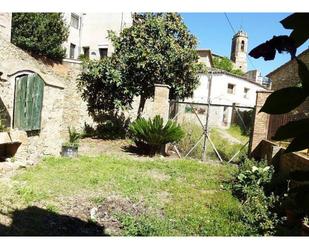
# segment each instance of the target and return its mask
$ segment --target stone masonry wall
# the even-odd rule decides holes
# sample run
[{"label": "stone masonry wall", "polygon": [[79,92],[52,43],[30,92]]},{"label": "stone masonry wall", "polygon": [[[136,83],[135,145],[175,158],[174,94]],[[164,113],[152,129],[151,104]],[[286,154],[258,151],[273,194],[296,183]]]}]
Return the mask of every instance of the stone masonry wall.
[{"label": "stone masonry wall", "polygon": [[[53,68],[36,59],[10,43],[1,38],[0,39],[0,70],[2,73],[0,85],[0,97],[10,117],[10,123],[12,138],[13,140],[22,142],[21,147],[17,150],[16,159],[29,163],[33,162],[43,155],[59,155],[61,149],[61,145],[64,141],[60,132],[63,128],[63,116],[64,86],[65,78],[55,72]],[[43,96],[43,102],[41,116],[41,128],[40,132],[30,134],[13,128],[13,115],[15,91],[15,80],[18,75],[36,73],[45,81]]]}]

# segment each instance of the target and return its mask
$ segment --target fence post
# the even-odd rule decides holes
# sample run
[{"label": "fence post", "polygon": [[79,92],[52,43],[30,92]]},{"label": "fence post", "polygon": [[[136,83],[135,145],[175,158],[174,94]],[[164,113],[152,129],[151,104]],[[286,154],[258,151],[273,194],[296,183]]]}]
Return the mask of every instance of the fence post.
[{"label": "fence post", "polygon": [[169,117],[169,96],[170,86],[163,84],[155,84],[154,102],[153,105],[153,114],[152,112],[153,117],[157,115],[160,115],[163,119],[166,123]]},{"label": "fence post", "polygon": [[257,91],[256,96],[256,106],[254,110],[254,116],[253,127],[250,140],[249,149],[249,153],[251,153],[263,139],[267,139],[268,130],[269,122],[269,114],[267,114],[263,112],[259,113],[260,110],[264,104],[267,98],[272,92],[273,91]]}]

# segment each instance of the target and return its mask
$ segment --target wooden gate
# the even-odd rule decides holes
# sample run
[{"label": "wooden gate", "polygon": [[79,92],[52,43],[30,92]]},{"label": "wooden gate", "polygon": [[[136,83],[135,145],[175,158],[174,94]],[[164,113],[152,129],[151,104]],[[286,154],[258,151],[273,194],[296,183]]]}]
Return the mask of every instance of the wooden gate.
[{"label": "wooden gate", "polygon": [[31,131],[40,130],[41,124],[41,111],[42,107],[43,95],[44,81],[36,74],[30,74],[28,75],[24,75],[17,78],[16,79],[15,94],[14,117],[14,128],[18,128],[27,131]]}]

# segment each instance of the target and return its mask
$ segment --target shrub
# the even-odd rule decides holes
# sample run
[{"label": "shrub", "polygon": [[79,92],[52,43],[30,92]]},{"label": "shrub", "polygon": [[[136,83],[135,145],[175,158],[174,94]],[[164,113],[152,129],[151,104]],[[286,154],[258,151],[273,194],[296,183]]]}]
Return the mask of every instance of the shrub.
[{"label": "shrub", "polygon": [[69,28],[66,24],[63,18],[63,14],[59,13],[13,13],[12,18],[12,43],[21,48],[36,55],[44,56],[57,61],[61,61],[65,56],[65,50],[62,45],[67,39],[69,34]]},{"label": "shrub", "polygon": [[242,204],[243,221],[249,225],[247,226],[251,229],[251,233],[259,235],[271,235],[275,233],[275,229],[280,221],[277,214],[273,211],[279,198],[272,193],[266,194],[266,190],[269,186],[273,177],[274,171],[273,167],[267,166],[265,162],[258,162],[246,158],[240,165],[239,170],[236,175],[233,185],[233,194],[239,198]]},{"label": "shrub", "polygon": [[159,152],[163,145],[170,143],[179,141],[184,135],[184,133],[180,126],[174,122],[169,119],[164,126],[163,118],[157,115],[152,119],[147,120],[143,118],[139,118],[132,123],[129,127],[129,131],[137,147],[151,154],[156,154],[154,153]]}]

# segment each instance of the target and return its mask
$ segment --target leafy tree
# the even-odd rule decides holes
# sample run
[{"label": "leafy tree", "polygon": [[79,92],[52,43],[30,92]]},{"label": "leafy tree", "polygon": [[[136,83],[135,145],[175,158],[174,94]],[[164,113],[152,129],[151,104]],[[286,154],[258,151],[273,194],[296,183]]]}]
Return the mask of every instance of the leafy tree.
[{"label": "leafy tree", "polygon": [[231,60],[230,60],[226,57],[221,58],[219,57],[214,57],[213,59],[213,63],[215,68],[224,70],[231,73],[241,76],[245,74],[239,69],[234,69],[234,66]]},{"label": "leafy tree", "polygon": [[[80,78],[80,85],[83,90],[83,96],[88,100],[93,96],[101,101],[92,101],[87,103],[90,111],[96,109],[103,109],[107,110],[111,107],[127,105],[131,104],[134,96],[142,96],[137,114],[140,116],[144,108],[146,100],[154,95],[154,84],[166,84],[171,87],[170,96],[172,99],[178,97],[182,99],[186,97],[192,96],[194,90],[199,83],[198,73],[202,71],[202,66],[198,62],[198,55],[196,51],[197,39],[188,31],[179,14],[171,13],[148,13],[144,14],[133,14],[133,25],[125,29],[117,36],[114,32],[110,31],[109,36],[113,43],[115,50],[110,60],[104,60],[101,62],[93,62],[86,64],[85,69]],[[109,66],[108,70],[99,71],[103,67],[106,62]],[[111,105],[104,105],[103,102],[114,103]],[[109,72],[118,72],[115,76]],[[107,74],[103,75],[98,76],[98,74]]]},{"label": "leafy tree", "polygon": [[67,40],[68,34],[68,26],[64,23],[63,17],[61,13],[13,13],[12,18],[12,43],[21,48],[27,51],[36,55],[45,56],[48,58],[59,61],[63,59],[65,55],[65,50],[62,46],[63,42]]}]

